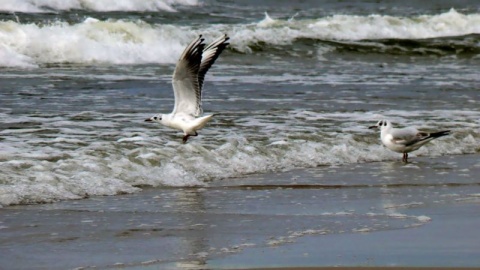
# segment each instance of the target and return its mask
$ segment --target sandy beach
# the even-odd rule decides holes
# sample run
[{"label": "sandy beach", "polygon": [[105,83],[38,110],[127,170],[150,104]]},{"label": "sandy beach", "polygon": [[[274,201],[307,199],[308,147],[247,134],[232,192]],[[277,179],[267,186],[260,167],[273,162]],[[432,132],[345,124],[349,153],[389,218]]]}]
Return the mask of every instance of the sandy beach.
[{"label": "sandy beach", "polygon": [[436,269],[440,267],[480,267],[480,243],[478,239],[480,191],[480,183],[462,175],[480,173],[478,154],[432,158],[417,157],[412,163],[406,165],[398,161],[358,164],[351,166],[329,166],[249,176],[231,181],[211,182],[208,187],[182,188],[146,188],[139,193],[117,196],[93,197],[88,199],[47,204],[3,207],[0,211],[0,261],[3,269],[277,269],[320,269],[358,267],[373,269],[377,267]]}]

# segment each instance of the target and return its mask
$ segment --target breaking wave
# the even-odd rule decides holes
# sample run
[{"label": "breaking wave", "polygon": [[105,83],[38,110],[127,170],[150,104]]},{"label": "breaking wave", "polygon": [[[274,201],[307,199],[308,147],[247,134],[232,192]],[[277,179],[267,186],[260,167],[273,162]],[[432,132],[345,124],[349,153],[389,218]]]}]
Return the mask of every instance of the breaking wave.
[{"label": "breaking wave", "polygon": [[410,52],[452,52],[456,53],[467,52],[479,53],[480,14],[462,14],[453,9],[449,11],[438,15],[425,15],[414,17],[399,17],[379,15],[360,16],[346,15],[336,15],[314,20],[275,20],[265,13],[265,19],[254,25],[234,31],[244,37],[235,46],[240,51],[247,51],[252,48],[275,45],[279,46],[290,45],[297,41],[302,41],[306,43],[310,41],[318,41],[327,47],[348,50],[387,52],[403,51]]},{"label": "breaking wave", "polygon": [[100,1],[92,0],[64,0],[60,1],[52,0],[28,0],[24,1],[10,0],[2,0],[0,3],[0,11],[31,13],[39,13],[65,11],[76,10],[83,10],[100,12],[121,11],[167,11],[172,12],[176,11],[174,7],[177,5],[198,5],[198,0],[144,0],[140,1],[136,0],[104,0]]},{"label": "breaking wave", "polygon": [[[401,155],[390,151],[380,145],[378,134],[365,128],[377,119],[373,113],[337,113],[329,114],[298,111],[292,111],[288,117],[297,122],[303,118],[306,123],[324,122],[329,118],[333,125],[310,129],[308,124],[272,123],[261,119],[237,120],[238,124],[227,129],[211,127],[203,132],[201,140],[193,140],[186,144],[181,144],[177,133],[169,131],[174,137],[158,136],[158,129],[113,130],[117,121],[127,122],[141,117],[133,115],[115,115],[111,116],[93,112],[84,112],[66,119],[33,117],[5,121],[0,135],[5,138],[5,148],[0,155],[0,185],[0,205],[50,202],[63,199],[78,199],[94,195],[110,195],[134,192],[143,186],[203,186],[212,181],[227,181],[253,173],[261,173],[327,165],[340,165],[401,159]],[[430,122],[452,130],[452,135],[433,142],[413,153],[413,156],[436,156],[458,154],[480,153],[478,122],[478,113],[472,111],[463,125],[454,120]],[[430,114],[447,114],[450,118],[467,116],[465,111],[435,111]],[[430,112],[418,111],[423,117]],[[289,129],[289,133],[283,133],[284,129]]]},{"label": "breaking wave", "polygon": [[0,66],[9,67],[32,67],[53,63],[93,64],[117,64],[174,63],[186,44],[198,34],[204,34],[208,40],[227,32],[231,37],[230,49],[242,53],[250,53],[257,50],[268,50],[283,45],[283,49],[273,51],[273,53],[287,53],[299,50],[294,47],[305,48],[305,53],[312,50],[321,53],[328,51],[342,51],[405,54],[431,54],[438,55],[453,54],[478,55],[480,51],[480,14],[462,14],[453,9],[438,15],[425,15],[414,17],[399,17],[375,15],[366,16],[338,15],[312,20],[275,20],[268,16],[260,22],[249,24],[218,24],[199,27],[164,24],[149,24],[143,21],[109,20],[103,21],[93,18],[88,18],[79,23],[56,22],[41,24],[24,24],[12,21],[0,21]]}]

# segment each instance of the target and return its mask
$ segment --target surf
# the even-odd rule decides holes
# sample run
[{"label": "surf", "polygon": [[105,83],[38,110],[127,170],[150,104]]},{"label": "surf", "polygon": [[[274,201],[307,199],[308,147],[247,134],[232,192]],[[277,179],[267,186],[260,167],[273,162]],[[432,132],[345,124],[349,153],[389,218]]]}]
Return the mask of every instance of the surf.
[{"label": "surf", "polygon": [[195,6],[199,4],[197,0],[145,0],[141,1],[133,0],[104,0],[100,1],[90,0],[64,0],[60,1],[52,0],[22,1],[21,2],[14,0],[2,0],[0,3],[0,11],[31,13],[46,13],[79,10],[103,12],[120,11],[161,11],[176,12],[175,6],[183,5],[190,6]]},{"label": "surf", "polygon": [[[414,17],[399,17],[379,15],[360,16],[354,15],[336,15],[315,19],[303,19],[297,18],[289,20],[271,18],[268,14],[263,20],[254,23],[209,25],[200,27],[175,25],[162,23],[150,24],[140,20],[100,20],[89,16],[76,24],[60,21],[37,23],[25,23],[13,21],[0,21],[0,57],[0,66],[30,68],[48,64],[115,65],[150,64],[170,64],[175,63],[182,50],[190,40],[200,33],[214,37],[229,32],[233,41],[229,50],[243,54],[249,54],[256,51],[269,51],[275,54],[294,53],[303,55],[293,48],[300,46],[305,47],[304,57],[311,57],[305,53],[314,49],[319,54],[338,51],[364,52],[402,54],[431,54],[435,55],[466,54],[474,57],[480,53],[478,42],[480,31],[480,14],[462,14],[451,8],[450,11],[436,15],[422,15]],[[277,46],[285,47],[278,51]]]}]

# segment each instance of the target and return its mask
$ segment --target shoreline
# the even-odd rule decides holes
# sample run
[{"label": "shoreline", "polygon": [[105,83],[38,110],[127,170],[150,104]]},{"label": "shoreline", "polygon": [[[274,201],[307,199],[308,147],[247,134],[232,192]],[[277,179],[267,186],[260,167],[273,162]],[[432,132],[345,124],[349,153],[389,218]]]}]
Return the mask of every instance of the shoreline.
[{"label": "shoreline", "polygon": [[463,270],[475,270],[480,269],[480,267],[406,267],[384,266],[380,266],[370,267],[366,266],[350,267],[338,266],[340,267],[331,266],[333,267],[284,267],[276,268],[278,267],[272,268],[257,268],[237,269],[240,270],[266,270],[270,269],[289,270],[376,270],[380,269],[393,270],[456,270],[454,269]]},{"label": "shoreline", "polygon": [[0,264],[7,269],[250,269],[394,269],[477,269],[480,265],[480,247],[476,231],[480,224],[480,218],[477,214],[480,200],[480,182],[462,174],[480,174],[477,155],[433,157],[417,157],[413,163],[388,162],[357,164],[353,166],[331,166],[249,176],[210,183],[209,187],[187,188],[150,188],[138,193],[117,196],[93,197],[82,200],[57,202],[52,204],[11,206],[0,209]]}]

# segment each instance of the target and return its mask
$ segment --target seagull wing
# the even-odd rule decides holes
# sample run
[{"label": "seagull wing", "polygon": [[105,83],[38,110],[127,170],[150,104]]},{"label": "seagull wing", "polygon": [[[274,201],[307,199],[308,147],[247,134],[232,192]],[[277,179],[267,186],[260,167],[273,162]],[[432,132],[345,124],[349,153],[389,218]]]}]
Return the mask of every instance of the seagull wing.
[{"label": "seagull wing", "polygon": [[217,39],[207,46],[205,48],[202,54],[202,58],[198,75],[198,78],[200,89],[202,89],[205,76],[207,72],[212,65],[228,44],[229,37],[225,34]]},{"label": "seagull wing", "polygon": [[[424,139],[426,133],[420,132],[415,128],[409,127],[411,128],[396,129],[391,133],[392,137],[392,142],[403,145],[408,146],[412,145]],[[427,137],[429,135],[427,134],[426,134]]]},{"label": "seagull wing", "polygon": [[205,47],[204,40],[201,35],[191,42],[186,48],[177,62],[172,81],[175,99],[175,106],[172,113],[174,114],[181,113],[196,116],[200,115],[201,111],[201,85],[199,82],[198,78],[202,60],[202,53]]},{"label": "seagull wing", "polygon": [[410,146],[418,143],[423,144],[432,140],[439,137],[445,136],[450,134],[450,130],[445,130],[443,131],[431,133],[423,132],[418,132],[416,136],[416,140],[409,143],[405,146]]}]

